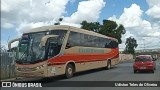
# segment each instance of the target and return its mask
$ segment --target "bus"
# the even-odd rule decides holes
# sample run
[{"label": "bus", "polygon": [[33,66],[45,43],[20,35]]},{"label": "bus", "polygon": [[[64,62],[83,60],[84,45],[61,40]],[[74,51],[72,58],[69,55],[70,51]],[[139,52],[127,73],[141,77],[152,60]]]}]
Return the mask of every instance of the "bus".
[{"label": "bus", "polygon": [[119,63],[119,55],[118,40],[114,38],[103,35],[95,32],[82,29],[71,26],[63,25],[53,25],[51,26],[45,26],[32,29],[23,33],[21,38],[14,39],[9,42],[8,47],[10,50],[11,48],[11,44],[16,41],[20,41],[17,47],[16,56],[16,76],[19,77],[51,77],[59,75],[64,75],[68,78],[70,78],[77,72],[88,70],[105,67],[107,69],[108,69],[112,68],[110,67]]}]

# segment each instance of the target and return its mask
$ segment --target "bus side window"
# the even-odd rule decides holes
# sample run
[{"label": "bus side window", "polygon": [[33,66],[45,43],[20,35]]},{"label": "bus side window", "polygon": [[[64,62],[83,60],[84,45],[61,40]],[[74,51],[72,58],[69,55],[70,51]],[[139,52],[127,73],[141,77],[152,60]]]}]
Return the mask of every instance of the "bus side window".
[{"label": "bus side window", "polygon": [[50,42],[49,44],[49,48],[48,51],[49,49],[48,54],[48,58],[50,58],[58,54],[58,50],[56,50],[58,46],[58,43],[52,42]]},{"label": "bus side window", "polygon": [[58,54],[59,54],[62,44],[58,43],[58,41],[54,38],[50,38],[47,42],[47,47],[46,45],[47,50],[47,54],[48,52],[47,57],[50,58],[51,58],[57,55]]},{"label": "bus side window", "polygon": [[70,33],[66,46],[66,48],[74,47],[75,46],[79,46],[80,44],[80,34],[76,32],[70,32]]},{"label": "bus side window", "polygon": [[111,41],[110,43],[106,43],[105,48],[117,48],[118,47],[118,43],[115,41]]},{"label": "bus side window", "polygon": [[115,41],[113,41],[112,44],[112,48],[117,48],[118,47],[118,43]]}]

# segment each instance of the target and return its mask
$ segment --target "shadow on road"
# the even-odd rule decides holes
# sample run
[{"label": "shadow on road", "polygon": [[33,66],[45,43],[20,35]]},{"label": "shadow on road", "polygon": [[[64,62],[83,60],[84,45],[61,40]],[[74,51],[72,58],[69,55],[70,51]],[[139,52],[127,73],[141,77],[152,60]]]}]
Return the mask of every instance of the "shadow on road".
[{"label": "shadow on road", "polygon": [[118,67],[113,66],[115,67],[111,67],[111,68],[112,69],[106,70],[106,68],[102,68],[89,70],[76,73],[74,77],[80,76],[88,74],[91,74],[96,72],[107,71],[117,68]]}]

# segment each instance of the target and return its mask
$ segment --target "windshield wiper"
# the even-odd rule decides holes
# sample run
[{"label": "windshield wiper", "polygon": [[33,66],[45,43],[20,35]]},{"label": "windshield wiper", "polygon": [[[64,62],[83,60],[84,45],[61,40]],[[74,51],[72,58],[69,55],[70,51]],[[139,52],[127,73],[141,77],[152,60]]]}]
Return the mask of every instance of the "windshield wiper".
[{"label": "windshield wiper", "polygon": [[23,53],[18,61],[22,60],[23,56],[26,55],[27,50],[27,46],[26,49]]}]

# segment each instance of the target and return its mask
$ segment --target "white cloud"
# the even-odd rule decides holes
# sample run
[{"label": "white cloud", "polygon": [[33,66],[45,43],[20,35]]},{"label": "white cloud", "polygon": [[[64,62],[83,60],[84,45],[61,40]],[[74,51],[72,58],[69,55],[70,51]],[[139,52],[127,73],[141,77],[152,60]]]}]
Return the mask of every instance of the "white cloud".
[{"label": "white cloud", "polygon": [[69,23],[65,22],[61,22],[61,25],[67,25],[76,27],[80,28],[82,26],[80,24],[72,23],[73,22]]},{"label": "white cloud", "polygon": [[[64,17],[64,13],[65,15],[67,11],[65,10],[68,3],[73,4],[74,4],[75,0],[2,0],[1,5],[1,29],[12,29],[17,31],[17,37],[20,37],[23,32],[33,28],[39,27],[41,26],[54,25],[55,22],[61,17],[63,17],[63,21],[60,23],[63,25],[69,25],[73,26],[80,27],[80,22],[84,20],[91,21],[97,21],[98,18],[102,9],[105,5],[105,4],[104,0],[96,0],[80,1],[78,5],[77,11],[72,14],[72,15],[68,17]],[[18,43],[14,43],[13,46],[14,46]]]},{"label": "white cloud", "polygon": [[71,15],[70,17],[66,17],[64,18],[64,22],[69,23],[74,23],[78,24],[82,22],[83,20],[87,20],[88,22],[92,22],[97,21],[97,20],[99,17],[99,15],[102,9],[105,5],[105,2],[102,0],[90,0],[86,1],[83,1],[79,2],[78,8],[76,12]]},{"label": "white cloud", "polygon": [[[30,30],[30,29],[42,26],[46,26],[49,25],[49,22],[39,22],[33,23],[23,22],[23,24],[22,22],[16,30],[20,33],[24,32],[25,31]],[[52,25],[53,25],[53,24],[52,23]]]},{"label": "white cloud", "polygon": [[118,21],[117,22],[122,24],[126,27],[135,27],[139,25],[141,22],[142,24],[141,15],[142,17],[142,13],[143,11],[139,8],[141,7],[136,4],[133,4],[129,7],[131,8],[124,8],[124,12],[123,13],[118,20],[116,20],[116,16],[114,15],[115,16],[108,18],[110,19]]},{"label": "white cloud", "polygon": [[122,42],[119,46],[120,51],[123,51],[125,48],[125,44],[126,38],[135,36],[127,30],[126,32],[127,33],[123,35],[122,38]]},{"label": "white cloud", "polygon": [[152,17],[153,18],[160,19],[160,3],[159,5],[155,5],[146,11],[146,14]]},{"label": "white cloud", "polygon": [[[151,23],[151,22],[146,20],[142,18],[143,12],[140,7],[140,6],[136,4],[132,4],[129,8],[124,8],[124,12],[121,14],[119,18],[117,18],[114,14],[113,16],[109,18],[109,20],[113,20],[120,24],[123,24],[126,30],[127,31],[125,35],[123,36],[122,37],[123,42],[121,46],[120,44],[120,48],[124,48],[125,47],[124,44],[125,40],[126,42],[126,38],[128,38],[130,36],[134,37],[137,41],[139,45],[138,48],[138,49],[142,49],[140,48],[145,46],[140,45],[143,44],[143,40],[146,42],[144,43],[149,45],[146,47],[151,48],[160,47],[160,45],[157,43],[160,37],[160,23]],[[151,5],[153,5],[152,3]]]},{"label": "white cloud", "polygon": [[10,6],[3,0],[1,2],[1,11],[8,12],[10,11]]},{"label": "white cloud", "polygon": [[4,23],[3,22],[2,27],[7,29],[15,27],[14,26],[14,25],[10,23]]},{"label": "white cloud", "polygon": [[47,25],[52,25],[59,19],[57,18],[63,17],[63,22],[60,23],[62,24],[69,25],[73,26],[80,27],[80,24],[79,24],[82,20],[93,21],[97,21],[97,20],[102,9],[105,5],[105,2],[102,0],[93,0],[83,1],[79,2],[78,8],[76,12],[74,12],[70,17],[66,17],[62,16],[66,13],[65,9],[68,2],[73,3],[76,1],[74,0],[33,0],[2,0],[2,5],[1,16],[2,22],[1,24],[2,28],[11,28],[15,27],[18,33],[20,32],[20,33],[26,30],[37,27]]},{"label": "white cloud", "polygon": [[150,7],[154,7],[152,6],[156,5],[160,4],[160,0],[146,0],[149,6]]},{"label": "white cloud", "polygon": [[65,12],[65,9],[67,4],[69,0],[37,0],[2,0],[2,4],[1,17],[3,19],[1,23],[2,26],[5,26],[2,28],[11,28],[9,27],[4,27],[8,25],[4,24],[6,23],[11,26],[12,25],[17,28],[21,28],[23,26],[20,24],[29,23],[39,23],[44,22],[44,25],[47,22],[55,22],[55,20],[62,16]]},{"label": "white cloud", "polygon": [[151,17],[154,21],[160,21],[160,0],[146,0],[149,6],[149,8],[146,12],[147,15]]}]

